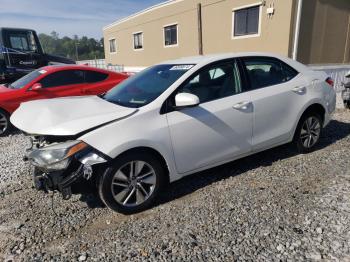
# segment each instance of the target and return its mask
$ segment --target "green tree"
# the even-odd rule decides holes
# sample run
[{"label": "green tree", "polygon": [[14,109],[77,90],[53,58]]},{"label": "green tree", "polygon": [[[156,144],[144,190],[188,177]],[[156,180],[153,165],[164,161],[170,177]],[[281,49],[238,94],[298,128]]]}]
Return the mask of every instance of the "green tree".
[{"label": "green tree", "polygon": [[39,38],[42,45],[46,53],[59,55],[74,59],[76,59],[78,54],[79,61],[80,60],[99,59],[104,58],[104,54],[103,39],[98,40],[84,36],[80,38],[79,36],[75,35],[71,38],[66,36],[62,38],[60,38],[57,32],[54,31],[49,34],[51,35],[43,34],[39,34]]}]

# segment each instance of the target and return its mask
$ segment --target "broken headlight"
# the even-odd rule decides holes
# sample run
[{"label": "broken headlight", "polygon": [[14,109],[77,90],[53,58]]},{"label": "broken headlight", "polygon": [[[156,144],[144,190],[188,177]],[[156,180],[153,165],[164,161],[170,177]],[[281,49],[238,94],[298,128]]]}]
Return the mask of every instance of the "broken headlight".
[{"label": "broken headlight", "polygon": [[50,171],[62,170],[67,168],[70,162],[70,158],[77,153],[87,148],[88,146],[87,144],[81,141],[67,141],[69,142],[60,143],[41,148],[34,150],[28,155],[28,159],[30,160],[33,165],[45,170]]}]

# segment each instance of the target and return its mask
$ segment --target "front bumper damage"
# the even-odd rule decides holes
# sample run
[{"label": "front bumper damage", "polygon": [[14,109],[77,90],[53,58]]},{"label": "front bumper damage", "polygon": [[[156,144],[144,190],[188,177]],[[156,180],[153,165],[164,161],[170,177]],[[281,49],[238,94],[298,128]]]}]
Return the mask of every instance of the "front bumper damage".
[{"label": "front bumper damage", "polygon": [[96,184],[96,178],[94,175],[109,161],[107,156],[105,156],[90,147],[72,156],[66,169],[49,171],[46,169],[37,165],[34,160],[29,158],[30,153],[39,148],[43,148],[45,144],[34,139],[32,139],[32,147],[28,149],[24,160],[29,162],[34,166],[33,173],[33,179],[34,185],[37,190],[46,192],[53,191],[59,191],[61,194],[63,199],[67,200],[71,198],[72,194],[77,193],[84,193],[91,192]]}]

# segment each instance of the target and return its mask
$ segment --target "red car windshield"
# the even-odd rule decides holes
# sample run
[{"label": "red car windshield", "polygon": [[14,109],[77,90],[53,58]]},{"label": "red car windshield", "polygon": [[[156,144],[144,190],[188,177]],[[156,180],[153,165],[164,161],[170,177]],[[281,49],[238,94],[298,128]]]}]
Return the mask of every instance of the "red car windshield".
[{"label": "red car windshield", "polygon": [[46,71],[41,69],[38,69],[28,74],[14,82],[9,85],[10,88],[15,89],[20,89],[22,88],[35,79],[41,75],[45,73],[46,73]]}]

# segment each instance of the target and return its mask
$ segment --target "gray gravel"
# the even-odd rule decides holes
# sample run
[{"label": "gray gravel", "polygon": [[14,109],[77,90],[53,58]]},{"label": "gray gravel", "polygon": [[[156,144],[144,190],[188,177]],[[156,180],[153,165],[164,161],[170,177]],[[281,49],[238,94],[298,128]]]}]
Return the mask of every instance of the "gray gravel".
[{"label": "gray gravel", "polygon": [[281,147],[188,177],[171,185],[162,196],[159,205],[145,212],[130,216],[113,213],[100,205],[99,201],[92,197],[82,199],[79,195],[68,201],[64,201],[57,195],[47,195],[33,190],[30,175],[30,167],[21,161],[21,156],[27,141],[22,135],[18,134],[0,139],[0,260],[27,261],[156,261],[202,261],[265,260],[300,261],[331,260],[350,261],[350,111],[338,110],[329,126],[323,134],[322,141],[317,151],[306,155],[298,155],[288,146]]}]

